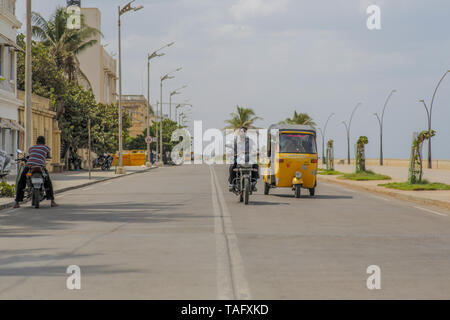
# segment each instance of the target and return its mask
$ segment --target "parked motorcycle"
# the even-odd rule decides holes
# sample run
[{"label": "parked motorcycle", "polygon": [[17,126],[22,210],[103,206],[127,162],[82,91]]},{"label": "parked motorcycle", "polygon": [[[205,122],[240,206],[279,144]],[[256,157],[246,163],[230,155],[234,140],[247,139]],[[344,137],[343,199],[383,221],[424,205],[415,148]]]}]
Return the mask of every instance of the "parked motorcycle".
[{"label": "parked motorcycle", "polygon": [[233,181],[233,187],[232,192],[240,197],[240,202],[244,202],[248,206],[250,194],[252,196],[253,184],[257,182],[252,180],[252,172],[255,170],[251,164],[238,164],[234,170],[237,174],[235,179]]},{"label": "parked motorcycle", "polygon": [[111,155],[107,154],[106,156],[105,154],[105,158],[101,167],[102,170],[105,171],[109,171],[113,163],[113,157]]},{"label": "parked motorcycle", "polygon": [[107,154],[102,154],[104,155],[99,155],[93,162],[93,168],[101,168],[102,171],[109,171],[111,167],[113,162],[113,158],[111,155]]}]

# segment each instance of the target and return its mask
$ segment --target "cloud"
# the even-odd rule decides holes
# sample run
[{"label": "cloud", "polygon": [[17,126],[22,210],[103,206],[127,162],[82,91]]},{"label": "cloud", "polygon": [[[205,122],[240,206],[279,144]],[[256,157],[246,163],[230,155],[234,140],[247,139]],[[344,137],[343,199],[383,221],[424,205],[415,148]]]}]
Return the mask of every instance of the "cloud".
[{"label": "cloud", "polygon": [[233,17],[239,20],[244,19],[248,17],[261,16],[267,16],[284,11],[289,3],[290,0],[238,0],[235,4],[231,6],[230,11]]},{"label": "cloud", "polygon": [[250,26],[244,25],[230,24],[226,24],[221,26],[218,28],[218,34],[224,36],[230,36],[233,38],[240,39],[252,36],[254,34],[254,30]]}]

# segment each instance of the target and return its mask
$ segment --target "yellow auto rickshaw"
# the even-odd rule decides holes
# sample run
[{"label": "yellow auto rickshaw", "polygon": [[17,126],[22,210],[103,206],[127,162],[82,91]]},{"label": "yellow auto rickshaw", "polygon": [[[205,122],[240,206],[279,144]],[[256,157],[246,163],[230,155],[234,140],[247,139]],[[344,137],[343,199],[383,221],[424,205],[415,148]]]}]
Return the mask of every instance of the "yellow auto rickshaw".
[{"label": "yellow auto rickshaw", "polygon": [[271,188],[275,188],[279,187],[286,188],[291,188],[295,193],[295,198],[300,198],[301,194],[301,189],[308,189],[310,196],[314,196],[317,183],[317,173],[318,159],[317,150],[316,131],[312,126],[298,125],[272,125],[268,131],[268,139],[267,150],[268,162],[265,169],[264,176],[264,184],[265,182],[264,194],[268,195]]}]

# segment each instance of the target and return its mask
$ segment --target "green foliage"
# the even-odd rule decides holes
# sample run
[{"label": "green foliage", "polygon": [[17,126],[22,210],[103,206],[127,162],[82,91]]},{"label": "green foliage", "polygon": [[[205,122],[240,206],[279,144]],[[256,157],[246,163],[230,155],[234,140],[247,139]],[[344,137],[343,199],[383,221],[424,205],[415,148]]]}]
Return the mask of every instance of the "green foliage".
[{"label": "green foliage", "polygon": [[408,183],[413,184],[419,183],[422,181],[423,175],[422,154],[422,150],[423,142],[430,139],[431,137],[435,136],[435,131],[431,129],[431,132],[427,131],[422,131],[413,141],[411,149],[410,165],[409,172]]},{"label": "green foliage", "polygon": [[[35,94],[54,100],[58,95],[63,93],[68,83],[65,78],[63,73],[56,64],[54,59],[50,53],[48,48],[42,43],[32,41],[32,74],[33,86],[32,90]],[[17,52],[17,88],[20,90],[25,90],[25,54],[22,52]],[[24,39],[26,37],[22,34],[17,35],[17,44],[25,50],[26,46]]]},{"label": "green foliage", "polygon": [[381,184],[378,186],[382,186],[393,189],[409,191],[422,191],[443,190],[450,190],[450,185],[445,184],[441,183],[431,183],[427,181],[423,180],[422,181],[421,183],[410,184],[409,182],[398,183],[400,182],[385,184]]},{"label": "green foliage", "polygon": [[[92,139],[91,144],[92,150],[98,154],[109,153],[113,153],[117,151],[119,146],[118,147],[119,127],[118,122],[119,112],[117,104],[103,105],[105,104],[97,104],[92,108],[91,131]],[[123,142],[128,138],[128,130],[132,124],[131,120],[127,112],[123,111],[122,116],[122,120]]]},{"label": "green foliage", "polygon": [[365,145],[369,142],[367,137],[365,136],[360,136],[358,140],[357,139],[356,152],[356,173],[362,173],[366,172],[365,159]]},{"label": "green foliage", "polygon": [[320,175],[343,175],[344,173],[338,171],[332,170],[318,169],[318,172],[316,172]]},{"label": "green foliage", "polygon": [[0,183],[0,197],[5,198],[11,198],[15,196],[15,185],[10,185],[5,181],[4,181]]},{"label": "green foliage", "polygon": [[[99,34],[98,30],[86,26],[82,17],[82,28],[78,30],[67,30],[66,25],[68,16],[63,8],[58,8],[48,22],[37,13],[33,13],[33,35],[38,41],[32,41],[32,63],[33,93],[50,99],[52,105],[57,114],[57,118],[61,132],[61,141],[64,146],[71,146],[75,151],[79,148],[88,148],[88,120],[91,119],[91,141],[92,150],[98,153],[114,153],[118,148],[118,105],[107,105],[97,104],[91,90],[87,90],[78,84],[78,77],[85,78],[80,69],[76,55],[97,42],[91,38]],[[25,54],[20,52],[17,57],[17,83],[18,89],[25,90]],[[124,112],[123,117],[123,139],[128,138],[128,128],[132,126],[128,114]],[[17,44],[25,50],[26,46],[24,34],[20,34],[17,38]]]},{"label": "green foliage", "polygon": [[382,180],[391,180],[391,177],[386,175],[377,174],[369,170],[365,171],[361,171],[356,173],[345,174],[341,177],[338,178],[340,179],[344,179],[348,180],[361,181]]},{"label": "green foliage", "polygon": [[58,69],[62,70],[69,81],[77,82],[78,77],[82,77],[89,82],[81,70],[77,55],[81,52],[97,43],[94,37],[102,34],[99,30],[89,27],[85,22],[84,16],[81,17],[81,29],[67,29],[67,21],[69,16],[64,7],[58,7],[49,20],[44,19],[39,13],[33,12],[32,17],[33,26],[32,28],[33,36],[43,44],[49,51],[54,59]]},{"label": "green foliage", "polygon": [[289,118],[284,121],[280,122],[280,124],[284,124],[301,125],[306,125],[315,126],[316,124],[310,116],[306,113],[297,113],[297,111],[295,111],[293,117],[291,118]]},{"label": "green foliage", "polygon": [[232,119],[225,120],[225,123],[229,124],[224,128],[227,129],[231,129],[236,130],[244,126],[248,128],[255,128],[253,124],[256,120],[261,120],[262,118],[255,116],[255,112],[250,108],[245,108],[237,106],[237,111],[230,114],[231,118]]},{"label": "green foliage", "polygon": [[334,169],[334,141],[330,139],[327,143],[326,160],[326,167],[328,171],[333,171]]},{"label": "green foliage", "polygon": [[[179,142],[171,142],[172,133],[177,129],[178,129],[183,127],[178,126],[177,122],[173,121],[169,119],[163,119],[163,152],[172,151],[173,147]],[[147,145],[145,141],[145,137],[147,136],[147,129],[145,129],[143,133],[134,138],[132,137],[127,138],[125,145],[125,149],[130,150],[147,150]],[[150,128],[150,136],[156,137],[156,127],[159,131],[159,124],[153,124]],[[151,143],[151,151],[156,150],[156,143]]]}]

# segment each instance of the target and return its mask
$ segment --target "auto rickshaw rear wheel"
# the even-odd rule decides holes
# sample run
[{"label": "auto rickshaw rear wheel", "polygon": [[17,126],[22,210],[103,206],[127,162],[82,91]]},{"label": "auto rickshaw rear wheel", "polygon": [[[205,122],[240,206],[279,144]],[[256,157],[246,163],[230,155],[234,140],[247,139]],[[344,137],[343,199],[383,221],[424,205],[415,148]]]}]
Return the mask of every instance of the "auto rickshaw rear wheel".
[{"label": "auto rickshaw rear wheel", "polygon": [[313,197],[315,194],[315,188],[310,188],[309,191],[311,197]]}]

